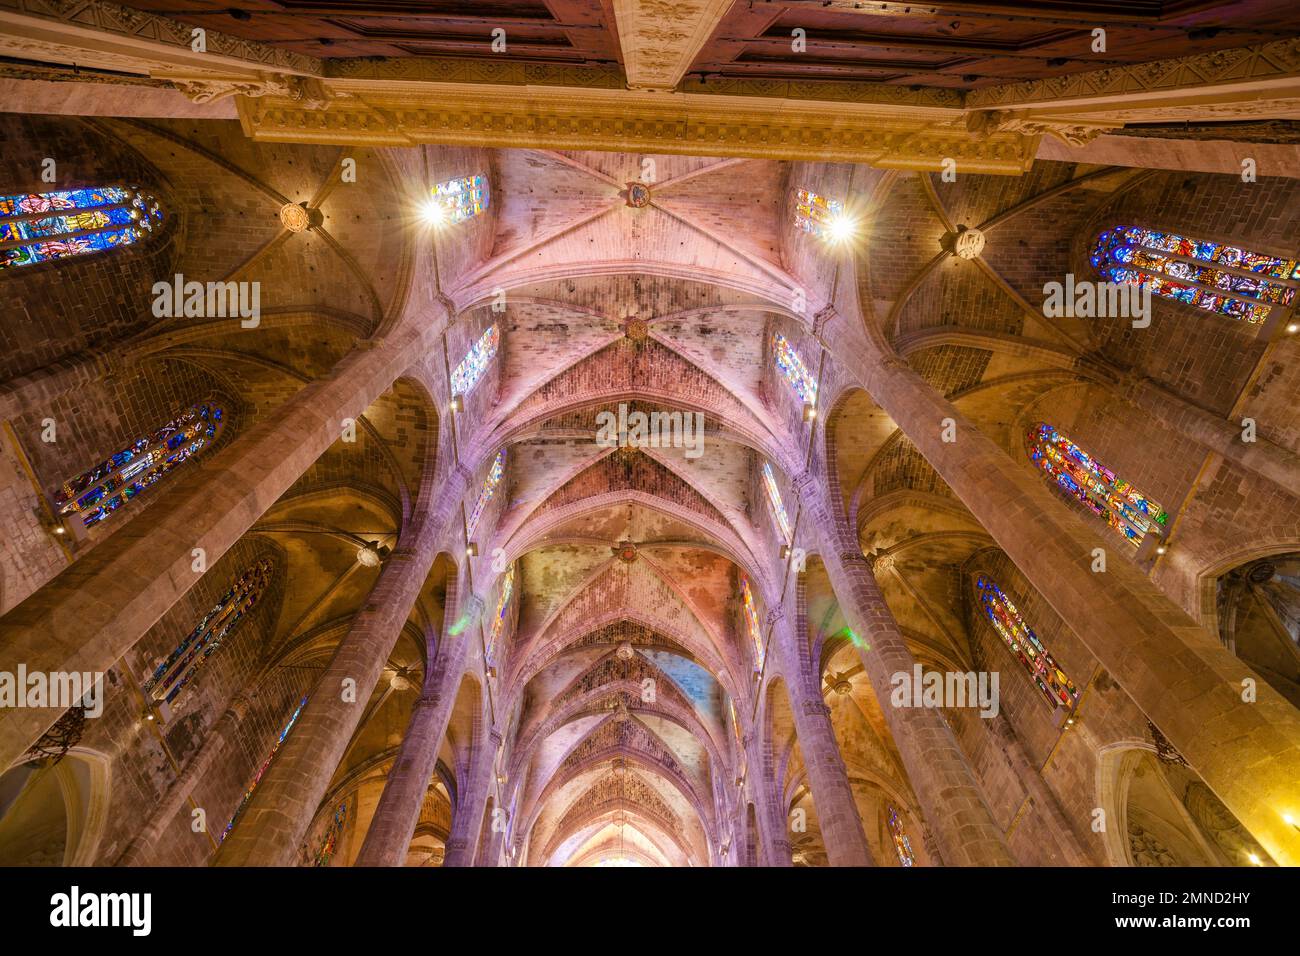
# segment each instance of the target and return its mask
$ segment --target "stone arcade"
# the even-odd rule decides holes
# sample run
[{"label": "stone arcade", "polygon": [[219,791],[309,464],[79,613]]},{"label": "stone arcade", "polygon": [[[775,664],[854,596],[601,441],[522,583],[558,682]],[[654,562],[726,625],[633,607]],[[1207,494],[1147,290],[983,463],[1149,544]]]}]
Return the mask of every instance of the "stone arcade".
[{"label": "stone arcade", "polygon": [[[0,284],[10,305],[0,329],[0,674],[100,675],[93,712],[69,700],[0,707],[0,864],[218,866],[1292,866],[1300,864],[1300,34],[1293,0],[1241,0],[1176,16],[1153,4],[940,3],[922,13],[889,3],[576,0],[414,4],[194,0],[190,3],[0,0]],[[1044,302],[1066,288],[1142,290],[1141,317],[1101,293],[1096,316]],[[224,290],[231,307],[152,306],[157,285]]]}]

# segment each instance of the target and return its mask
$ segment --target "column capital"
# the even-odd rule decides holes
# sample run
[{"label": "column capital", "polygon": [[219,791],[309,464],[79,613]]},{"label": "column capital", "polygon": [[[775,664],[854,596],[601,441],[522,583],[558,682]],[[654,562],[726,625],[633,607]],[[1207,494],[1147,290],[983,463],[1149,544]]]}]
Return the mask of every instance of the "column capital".
[{"label": "column capital", "polygon": [[773,626],[780,622],[785,616],[785,608],[783,603],[779,603],[772,607],[767,613],[766,622],[769,626]]},{"label": "column capital", "polygon": [[474,618],[481,615],[486,605],[483,599],[477,595],[471,594],[465,603],[464,611],[466,616],[470,618]]},{"label": "column capital", "polygon": [[806,715],[811,716],[829,716],[831,712],[831,708],[819,697],[815,699],[810,698],[803,701],[803,710]]},{"label": "column capital", "polygon": [[807,498],[818,489],[818,477],[812,470],[805,470],[791,480],[791,484],[801,500]]},{"label": "column capital", "polygon": [[814,336],[820,337],[831,320],[837,317],[837,313],[834,305],[827,305],[821,309],[814,315],[812,329]]}]

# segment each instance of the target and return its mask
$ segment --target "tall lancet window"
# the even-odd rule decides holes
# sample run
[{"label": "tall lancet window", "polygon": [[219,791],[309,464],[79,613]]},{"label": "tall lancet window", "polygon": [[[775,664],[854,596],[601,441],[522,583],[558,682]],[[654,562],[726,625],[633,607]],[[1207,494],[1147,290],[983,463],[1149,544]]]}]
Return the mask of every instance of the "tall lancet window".
[{"label": "tall lancet window", "polygon": [[272,569],[270,560],[262,560],[239,576],[225,593],[189,634],[156,669],[144,686],[144,693],[155,702],[171,704],[233,631],[243,617],[257,604],[269,580]]},{"label": "tall lancet window", "polygon": [[464,396],[469,394],[482,376],[497,353],[499,342],[499,328],[494,323],[473,345],[451,374],[451,391],[454,396]]},{"label": "tall lancet window", "polygon": [[514,586],[515,570],[513,564],[505,572],[494,617],[492,622],[487,649],[487,656],[489,663],[495,662],[495,654],[498,641],[504,629]]},{"label": "tall lancet window", "polygon": [[1163,529],[1169,518],[1160,506],[1099,462],[1067,437],[1045,421],[1031,426],[1027,438],[1029,458],[1048,475],[1059,488],[1104,520],[1134,546],[1138,546],[1149,531]]},{"label": "tall lancet window", "polygon": [[990,579],[980,576],[976,582],[983,608],[993,628],[1016,657],[1050,704],[1072,708],[1078,701],[1079,693],[1074,684],[1060,668],[1032,629],[1024,621],[1014,605],[998,585]]},{"label": "tall lancet window", "polygon": [[753,646],[755,655],[755,670],[761,670],[763,666],[765,651],[758,612],[754,597],[747,577],[741,576],[741,591],[742,605],[749,637]]},{"label": "tall lancet window", "polygon": [[903,827],[902,821],[894,807],[890,806],[887,809],[887,823],[900,863],[904,867],[912,867],[915,863],[915,857],[908,837]]},{"label": "tall lancet window", "polygon": [[502,449],[495,458],[489,473],[485,479],[467,523],[467,536],[472,538],[483,512],[495,493],[503,478],[506,458],[506,450]]},{"label": "tall lancet window", "polygon": [[267,756],[260,766],[243,794],[235,811],[221,836],[220,841],[224,840],[237,823],[254,792],[279,749],[295,724],[309,698],[305,695],[290,717]]},{"label": "tall lancet window", "polygon": [[816,405],[817,389],[817,381],[804,363],[796,350],[782,334],[774,333],[771,340],[773,355],[777,368],[802,402],[811,405]]},{"label": "tall lancet window", "polygon": [[346,823],[348,810],[348,803],[346,799],[338,805],[328,826],[323,835],[313,861],[314,867],[328,867],[336,851]]},{"label": "tall lancet window", "polygon": [[135,243],[161,225],[163,214],[153,197],[137,189],[112,186],[0,197],[0,269],[93,253]]},{"label": "tall lancet window", "polygon": [[824,240],[838,239],[837,224],[843,220],[844,214],[843,204],[836,200],[827,198],[808,190],[798,189],[796,193],[795,216],[795,226],[804,232]]},{"label": "tall lancet window", "polygon": [[55,505],[60,515],[81,514],[84,526],[94,526],[147,490],[173,470],[214,443],[223,425],[223,409],[210,403],[192,407],[153,432],[138,439],[95,467],[65,482],[55,497]]},{"label": "tall lancet window", "polygon": [[791,540],[792,532],[790,521],[785,509],[772,467],[769,462],[764,462],[762,469],[763,479],[771,509],[779,529],[784,539],[788,544]]},{"label": "tall lancet window", "polygon": [[1091,264],[1110,281],[1129,284],[1149,284],[1154,294],[1250,323],[1262,323],[1274,305],[1289,306],[1300,286],[1300,264],[1296,260],[1264,255],[1234,246],[1131,226],[1116,226],[1098,235],[1091,254]]},{"label": "tall lancet window", "polygon": [[444,224],[456,224],[480,215],[490,206],[490,192],[487,177],[482,174],[449,180],[435,185],[431,189],[433,216]]}]

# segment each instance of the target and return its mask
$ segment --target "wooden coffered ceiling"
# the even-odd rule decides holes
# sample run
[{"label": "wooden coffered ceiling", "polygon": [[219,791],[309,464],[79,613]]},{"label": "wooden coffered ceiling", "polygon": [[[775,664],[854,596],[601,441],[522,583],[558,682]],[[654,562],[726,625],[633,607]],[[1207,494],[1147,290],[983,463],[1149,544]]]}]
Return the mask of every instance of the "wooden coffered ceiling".
[{"label": "wooden coffered ceiling", "polygon": [[[565,64],[612,64],[621,61],[613,15],[605,0],[379,0],[123,0],[123,5],[319,58],[437,56],[441,57],[506,58],[514,61]],[[506,52],[493,51],[493,32],[499,28],[505,31]]]},{"label": "wooden coffered ceiling", "polygon": [[[866,2],[862,0],[749,0],[734,3],[690,68],[690,77],[860,80],[969,89],[1015,81],[1030,80],[1256,44],[1300,34],[1300,9],[1295,0],[1242,0],[1226,3],[1197,0],[1170,3],[1157,0],[1010,0],[1003,2],[956,0],[933,4]],[[1106,52],[1092,52],[1094,28],[1106,30]],[[794,54],[791,46],[797,29],[805,30],[806,51]]]}]

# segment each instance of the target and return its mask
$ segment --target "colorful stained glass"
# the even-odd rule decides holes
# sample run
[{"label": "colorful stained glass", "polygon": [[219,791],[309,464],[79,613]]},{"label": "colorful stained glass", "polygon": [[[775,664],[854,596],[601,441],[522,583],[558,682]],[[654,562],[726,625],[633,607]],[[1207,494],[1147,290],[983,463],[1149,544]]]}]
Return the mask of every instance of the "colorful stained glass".
[{"label": "colorful stained glass", "polygon": [[763,477],[771,509],[783,537],[788,543],[791,539],[791,525],[782,501],[781,495],[770,463],[764,462],[762,470]]},{"label": "colorful stained glass", "polygon": [[762,670],[765,655],[765,651],[758,612],[747,577],[742,577],[741,597],[748,633],[754,648],[755,656],[755,670]]},{"label": "colorful stained glass", "polygon": [[1113,281],[1128,284],[1149,284],[1154,294],[1240,320],[1258,324],[1267,317],[1273,305],[1290,305],[1300,284],[1300,261],[1257,254],[1239,247],[1131,226],[1118,226],[1100,233],[1091,252],[1091,263],[1099,273]]},{"label": "colorful stained glass", "polygon": [[451,379],[452,395],[464,396],[470,393],[497,353],[499,342],[499,327],[494,324],[482,335],[452,372]]},{"label": "colorful stained glass", "polygon": [[255,790],[282,744],[287,737],[306,704],[309,697],[304,696],[290,717],[269,753],[258,769],[252,780],[246,789],[232,817],[220,838],[222,842],[236,824]]},{"label": "colorful stained glass", "polygon": [[1052,478],[1057,487],[1100,517],[1134,546],[1138,546],[1149,531],[1167,524],[1168,516],[1160,506],[1099,462],[1048,423],[1040,422],[1031,427],[1027,436],[1027,448],[1031,460]]},{"label": "colorful stained glass", "polygon": [[509,604],[513,591],[515,570],[512,564],[505,573],[495,614],[493,620],[487,650],[487,656],[489,663],[494,662],[497,642],[505,626]]},{"label": "colorful stained glass", "polygon": [[502,449],[495,458],[488,475],[485,479],[467,523],[467,537],[472,538],[478,523],[488,503],[492,498],[504,475],[504,466],[506,458],[506,450]]},{"label": "colorful stained glass", "polygon": [[794,348],[779,332],[772,335],[772,349],[777,368],[788,382],[803,403],[816,405],[817,383],[815,377],[811,374]]},{"label": "colorful stained glass", "polygon": [[442,209],[445,223],[454,224],[459,223],[479,215],[489,207],[490,193],[487,177],[482,175],[459,178],[436,184],[430,191],[435,203]]},{"label": "colorful stained glass", "polygon": [[915,863],[915,856],[911,847],[910,841],[904,830],[901,819],[894,807],[890,806],[887,809],[887,820],[890,833],[902,867],[912,867]]},{"label": "colorful stained glass", "polygon": [[1077,703],[1079,694],[1073,683],[1060,668],[1034,632],[1023,620],[1013,603],[995,582],[982,576],[977,579],[977,587],[984,610],[994,629],[1020,662],[1032,680],[1052,705],[1071,708]]},{"label": "colorful stained glass", "polygon": [[162,221],[163,215],[156,200],[135,188],[102,187],[0,197],[0,269],[96,252],[131,244],[152,232]]},{"label": "colorful stained glass", "polygon": [[313,867],[325,867],[329,865],[336,850],[346,822],[349,802],[345,800],[337,806],[333,817],[323,836],[313,862]]},{"label": "colorful stained glass", "polygon": [[157,701],[171,703],[221,645],[241,620],[257,603],[269,580],[273,563],[264,559],[241,574],[220,599],[144,684],[144,693]]},{"label": "colorful stained glass", "polygon": [[798,189],[796,193],[795,222],[797,228],[818,238],[833,239],[833,224],[845,213],[842,202],[824,197],[805,189]]},{"label": "colorful stained glass", "polygon": [[80,512],[87,527],[100,522],[161,479],[169,472],[213,443],[223,426],[223,409],[219,406],[204,404],[190,408],[149,435],[138,439],[95,467],[65,482],[55,497],[55,505],[61,516]]}]

